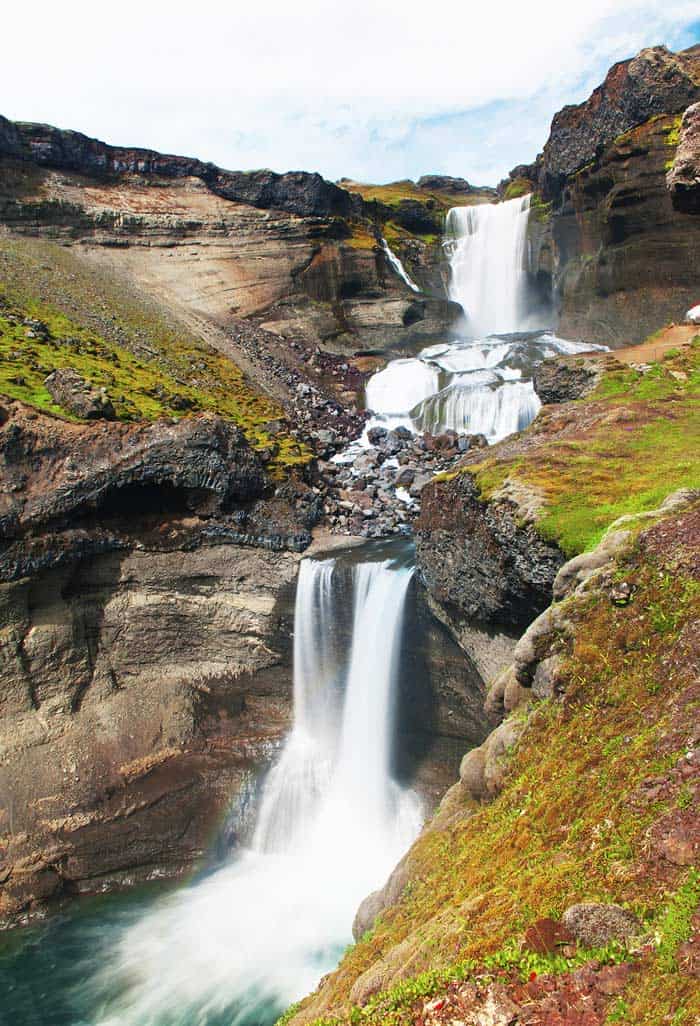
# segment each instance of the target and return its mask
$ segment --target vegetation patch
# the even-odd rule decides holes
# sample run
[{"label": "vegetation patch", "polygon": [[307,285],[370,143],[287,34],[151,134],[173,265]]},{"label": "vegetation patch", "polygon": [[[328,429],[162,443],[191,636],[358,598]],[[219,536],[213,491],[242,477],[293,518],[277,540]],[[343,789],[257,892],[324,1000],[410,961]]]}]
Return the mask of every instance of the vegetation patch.
[{"label": "vegetation patch", "polygon": [[509,182],[504,194],[504,199],[509,200],[524,196],[532,192],[532,184],[529,180],[522,178],[516,178]]},{"label": "vegetation patch", "polygon": [[[700,487],[700,338],[688,347],[668,354],[644,373],[632,368],[607,373],[594,393],[574,406],[582,426],[575,436],[548,436],[547,413],[541,415],[539,433],[536,424],[529,430],[536,433],[538,444],[529,446],[523,453],[509,456],[496,453],[463,469],[473,474],[482,495],[487,499],[510,477],[535,487],[544,497],[544,507],[537,521],[538,530],[570,556],[594,547],[612,521],[623,514],[636,514],[656,508],[670,491],[684,487]],[[590,427],[586,427],[587,411],[593,414]]]}]

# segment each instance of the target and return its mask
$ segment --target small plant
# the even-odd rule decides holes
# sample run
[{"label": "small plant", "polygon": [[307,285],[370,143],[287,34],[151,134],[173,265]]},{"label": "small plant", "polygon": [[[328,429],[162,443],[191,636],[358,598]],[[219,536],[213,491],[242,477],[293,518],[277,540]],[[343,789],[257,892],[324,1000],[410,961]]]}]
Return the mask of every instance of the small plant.
[{"label": "small plant", "polygon": [[624,1023],[626,1020],[630,1012],[629,1006],[623,998],[619,997],[615,1002],[611,1009],[608,1011],[607,1020],[608,1023]]},{"label": "small plant", "polygon": [[692,867],[687,877],[665,909],[658,926],[657,960],[660,967],[667,972],[677,971],[678,967],[676,958],[678,947],[690,938],[693,916],[700,902],[700,872]]}]

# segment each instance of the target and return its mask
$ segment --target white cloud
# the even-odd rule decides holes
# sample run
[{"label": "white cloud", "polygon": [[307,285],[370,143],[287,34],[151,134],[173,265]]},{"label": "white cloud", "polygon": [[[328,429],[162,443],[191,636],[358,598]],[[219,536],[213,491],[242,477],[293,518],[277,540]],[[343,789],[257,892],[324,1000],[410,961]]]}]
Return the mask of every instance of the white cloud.
[{"label": "white cloud", "polygon": [[435,5],[368,0],[343,5],[317,0],[296,4],[275,0],[259,3],[214,0],[200,5],[126,0],[117,6],[77,1],[47,6],[38,17],[34,5],[14,6],[3,14],[2,113],[17,119],[46,121],[117,142],[197,155],[229,167],[316,168],[331,178],[343,175],[382,181],[435,169],[492,181],[518,160],[530,160],[545,140],[550,117],[562,103],[582,100],[612,62],[655,42],[677,45],[684,27],[697,15],[697,0],[672,0],[662,8],[656,0],[596,0],[565,6],[558,0],[489,4],[450,0]]}]

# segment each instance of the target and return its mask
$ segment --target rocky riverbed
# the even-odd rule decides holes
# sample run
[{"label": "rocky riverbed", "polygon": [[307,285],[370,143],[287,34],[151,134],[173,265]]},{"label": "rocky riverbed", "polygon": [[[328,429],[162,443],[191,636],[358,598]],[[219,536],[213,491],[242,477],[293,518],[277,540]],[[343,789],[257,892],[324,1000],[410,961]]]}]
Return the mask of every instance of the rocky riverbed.
[{"label": "rocky riverbed", "polygon": [[416,435],[403,426],[392,429],[373,427],[367,433],[368,446],[353,457],[340,453],[336,459],[321,463],[321,474],[326,487],[324,511],[333,532],[371,538],[410,533],[412,524],[420,512],[420,496],[425,485],[437,474],[448,472],[466,452],[487,446],[484,434],[459,434],[451,430],[436,436],[428,434]]}]

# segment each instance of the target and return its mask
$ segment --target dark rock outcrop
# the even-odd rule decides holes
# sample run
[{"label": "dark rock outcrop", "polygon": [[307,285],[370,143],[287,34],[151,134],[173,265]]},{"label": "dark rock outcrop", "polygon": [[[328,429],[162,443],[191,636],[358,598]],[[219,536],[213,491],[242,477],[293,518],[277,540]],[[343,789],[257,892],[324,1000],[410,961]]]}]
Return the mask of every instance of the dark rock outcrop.
[{"label": "dark rock outcrop", "polygon": [[262,498],[270,483],[255,452],[249,447],[241,431],[229,422],[209,415],[143,424],[110,423],[97,430],[89,426],[67,424],[31,412],[17,403],[7,405],[0,431],[0,448],[3,494],[0,500],[0,537],[7,543],[49,527],[54,538],[61,526],[74,528],[81,520],[137,522],[146,513],[216,514],[232,512],[235,506]]},{"label": "dark rock outcrop", "polygon": [[111,420],[115,418],[114,407],[104,389],[94,389],[75,371],[70,368],[61,368],[54,371],[46,378],[44,383],[49,393],[57,404],[69,412],[83,419],[90,420],[100,419]]},{"label": "dark rock outcrop", "polygon": [[616,64],[585,103],[564,108],[554,116],[549,140],[535,162],[514,168],[508,180],[499,186],[500,195],[507,195],[509,186],[528,186],[535,194],[529,228],[530,274],[542,293],[553,291],[559,334],[616,347],[639,342],[664,325],[677,320],[694,300],[699,256],[697,227],[692,216],[698,200],[693,178],[697,167],[694,116],[689,112],[684,147],[678,150],[681,113],[700,99],[700,46],[675,54],[662,47],[647,48],[633,58]]},{"label": "dark rock outcrop", "polygon": [[615,369],[623,369],[622,365],[612,357],[575,355],[573,356],[560,356],[547,359],[535,367],[533,374],[533,387],[543,404],[561,403],[582,398],[590,394],[606,372]]},{"label": "dark rock outcrop", "polygon": [[685,109],[679,131],[679,138],[673,163],[666,177],[667,185],[670,191],[674,208],[682,212],[696,214],[700,213],[700,103],[696,103]]},{"label": "dark rock outcrop", "polygon": [[552,210],[551,230],[555,257],[555,300],[559,315],[558,332],[566,337],[604,343],[615,347],[639,342],[662,326],[678,319],[696,301],[700,243],[696,216],[675,207],[666,183],[667,166],[674,153],[677,118],[669,114],[652,118],[616,139],[589,165],[567,180]]},{"label": "dark rock outcrop", "polygon": [[678,113],[700,97],[700,46],[676,55],[663,46],[643,49],[636,57],[616,64],[609,70],[605,80],[584,103],[565,107],[553,117],[550,136],[544,148],[544,168],[550,180],[571,175],[596,157],[602,148],[612,142],[616,137],[657,114]]},{"label": "dark rock outcrop", "polygon": [[274,208],[303,216],[316,215],[348,216],[362,211],[362,201],[315,173],[295,172],[280,174],[267,170],[248,172],[227,171],[193,158],[162,154],[152,150],[112,146],[74,131],[64,130],[48,125],[18,122],[14,124],[3,118],[0,124],[0,156],[24,157],[37,164],[92,176],[109,176],[129,174],[152,175],[175,179],[189,177],[199,178],[214,193],[226,199],[263,208]]},{"label": "dark rock outcrop", "polygon": [[552,583],[565,558],[557,547],[542,540],[533,526],[521,524],[517,507],[510,500],[484,502],[470,474],[463,472],[447,483],[437,481],[423,489],[421,517],[418,522],[418,552],[422,573],[433,596],[443,605],[453,609],[462,618],[488,624],[498,624],[517,632],[550,603]]}]

